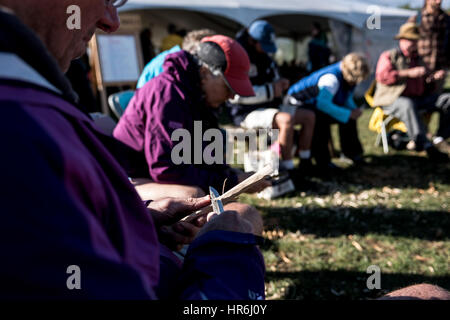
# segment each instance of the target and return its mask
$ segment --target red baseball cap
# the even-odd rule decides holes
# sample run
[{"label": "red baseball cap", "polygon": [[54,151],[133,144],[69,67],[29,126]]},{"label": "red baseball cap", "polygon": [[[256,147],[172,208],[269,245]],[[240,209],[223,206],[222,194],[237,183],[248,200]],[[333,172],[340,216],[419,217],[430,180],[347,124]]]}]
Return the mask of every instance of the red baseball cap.
[{"label": "red baseball cap", "polygon": [[215,69],[219,69],[223,74],[228,83],[234,91],[237,94],[244,97],[254,96],[255,94],[248,75],[250,67],[250,60],[244,48],[236,41],[229,37],[221,35],[213,35],[215,36],[204,37],[201,41],[199,48],[196,54],[204,63]]}]

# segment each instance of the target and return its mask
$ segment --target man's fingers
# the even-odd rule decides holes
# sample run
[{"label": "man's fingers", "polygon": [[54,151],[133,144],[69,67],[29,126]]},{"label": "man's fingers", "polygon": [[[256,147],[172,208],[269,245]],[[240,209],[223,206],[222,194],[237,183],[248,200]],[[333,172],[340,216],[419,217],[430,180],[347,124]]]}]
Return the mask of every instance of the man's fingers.
[{"label": "man's fingers", "polygon": [[207,196],[200,198],[177,199],[172,199],[172,204],[170,210],[174,215],[175,221],[177,221],[194,212],[210,204],[211,202],[210,197],[208,194]]},{"label": "man's fingers", "polygon": [[172,244],[171,247],[178,245],[190,244],[193,240],[193,236],[184,235],[184,234],[178,232],[172,227],[165,227],[161,230],[164,234],[164,239],[168,242]]},{"label": "man's fingers", "polygon": [[190,223],[182,221],[180,221],[173,226],[174,231],[175,231],[184,236],[191,237],[191,238],[196,236],[195,235],[199,232],[200,228]]}]

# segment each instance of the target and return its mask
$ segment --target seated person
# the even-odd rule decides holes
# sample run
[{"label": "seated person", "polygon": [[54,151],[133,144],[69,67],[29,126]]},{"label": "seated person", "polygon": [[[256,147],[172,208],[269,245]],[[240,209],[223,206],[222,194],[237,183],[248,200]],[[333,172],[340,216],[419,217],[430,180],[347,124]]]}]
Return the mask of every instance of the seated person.
[{"label": "seated person", "polygon": [[138,89],[142,87],[150,80],[158,75],[163,72],[163,66],[166,56],[172,53],[182,50],[182,49],[191,53],[194,54],[197,49],[200,42],[202,38],[216,34],[213,30],[207,29],[201,29],[199,30],[194,30],[188,33],[183,39],[182,46],[176,45],[169,49],[160,53],[147,64],[141,74],[137,84]]},{"label": "seated person", "polygon": [[421,113],[436,111],[440,112],[440,121],[437,136],[444,140],[450,137],[450,93],[425,95],[425,86],[426,82],[439,81],[445,75],[445,71],[441,70],[430,73],[417,52],[417,42],[420,37],[417,26],[413,23],[406,23],[400,27],[399,33],[395,38],[399,40],[399,47],[383,52],[378,60],[376,72],[376,87],[374,95],[374,105],[381,106],[386,114],[392,115],[406,124],[408,137],[414,142],[416,151],[425,150],[431,160],[442,161],[447,161],[449,156],[436,149],[427,137],[427,129],[421,117]]},{"label": "seated person", "polygon": [[328,174],[339,168],[332,163],[328,145],[330,138],[330,124],[338,123],[342,151],[345,156],[351,159],[356,163],[362,162],[363,150],[358,135],[356,121],[362,112],[355,103],[353,99],[353,93],[356,86],[368,76],[369,68],[365,58],[357,53],[350,53],[343,58],[343,60],[321,69],[302,79],[289,88],[286,100],[289,104],[314,110],[316,114],[316,124],[313,137],[312,148],[312,154],[321,173]]},{"label": "seated person", "polygon": [[[116,7],[127,1],[77,1],[82,12],[89,12],[82,21],[82,29],[69,30],[66,26],[66,2],[58,0],[40,1],[38,6],[34,0],[0,0],[0,105],[3,115],[8,119],[0,127],[0,135],[10,138],[2,140],[2,152],[8,155],[0,158],[2,169],[0,175],[3,187],[0,196],[2,207],[2,220],[0,224],[0,299],[51,299],[144,300],[170,297],[176,299],[237,299],[264,298],[264,261],[256,244],[262,229],[262,221],[256,210],[242,204],[229,204],[221,215],[208,217],[208,221],[178,222],[186,215],[209,204],[210,199],[166,199],[151,202],[147,209],[129,181],[126,173],[112,153],[118,141],[102,133],[88,116],[78,108],[77,98],[64,74],[73,59],[84,53],[87,41],[97,27],[108,33],[116,31],[120,24]],[[174,283],[166,273],[171,252],[163,243],[183,244],[193,241],[185,257],[183,269],[178,268],[176,274],[182,280]]]},{"label": "seated person", "polygon": [[[225,189],[229,189],[249,176],[224,164],[205,164],[202,157],[201,164],[195,164],[192,158],[197,157],[192,151],[189,163],[176,164],[172,156],[172,152],[177,142],[172,140],[172,134],[177,129],[186,129],[191,135],[191,145],[195,147],[194,137],[203,138],[203,131],[194,135],[195,121],[201,121],[202,130],[205,131],[211,128],[218,129],[218,123],[213,111],[236,93],[246,96],[254,94],[248,75],[249,63],[247,54],[237,42],[227,37],[218,35],[204,38],[196,55],[183,50],[167,56],[164,66],[165,71],[157,77],[148,82],[143,88],[137,91],[115,129],[113,135],[138,153],[133,164],[136,171],[132,177],[139,178],[146,178],[148,183],[138,186],[138,191],[144,199],[155,199],[161,196],[200,196],[208,192],[209,185],[221,191],[226,180]],[[202,156],[206,146],[204,143],[200,151]],[[187,194],[179,195],[180,190],[185,190]],[[259,191],[258,187],[250,191]],[[149,177],[153,182],[148,181]]]},{"label": "seated person", "polygon": [[289,85],[289,80],[280,77],[275,61],[269,55],[276,53],[275,35],[273,27],[267,22],[263,20],[257,20],[237,35],[237,40],[244,48],[249,56],[251,65],[249,77],[255,92],[255,97],[245,97],[237,94],[229,103],[234,124],[249,129],[268,128],[280,129],[278,141],[281,154],[280,169],[288,170],[296,185],[303,184],[299,180],[302,176],[295,169],[293,160],[294,126],[301,124],[301,129],[298,144],[301,171],[306,172],[310,170],[311,141],[315,120],[314,112],[304,109],[298,110],[294,107],[282,105],[282,98]]}]

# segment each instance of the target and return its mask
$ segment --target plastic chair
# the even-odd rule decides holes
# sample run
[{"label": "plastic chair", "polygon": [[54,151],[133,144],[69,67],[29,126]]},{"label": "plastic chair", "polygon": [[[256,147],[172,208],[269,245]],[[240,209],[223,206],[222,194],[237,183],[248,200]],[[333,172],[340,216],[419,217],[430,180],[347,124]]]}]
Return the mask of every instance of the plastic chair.
[{"label": "plastic chair", "polygon": [[120,92],[110,95],[108,99],[108,103],[110,108],[117,118],[120,119],[129,103],[135,92],[134,90],[128,90],[126,91]]},{"label": "plastic chair", "polygon": [[389,151],[389,147],[387,139],[387,132],[393,130],[398,130],[405,133],[408,131],[405,124],[397,118],[391,115],[386,115],[381,107],[374,105],[374,100],[373,95],[375,90],[376,82],[377,81],[373,81],[364,96],[367,103],[370,107],[375,108],[369,121],[369,130],[376,132],[377,136],[375,144],[377,147],[382,141],[383,150],[386,155]]}]

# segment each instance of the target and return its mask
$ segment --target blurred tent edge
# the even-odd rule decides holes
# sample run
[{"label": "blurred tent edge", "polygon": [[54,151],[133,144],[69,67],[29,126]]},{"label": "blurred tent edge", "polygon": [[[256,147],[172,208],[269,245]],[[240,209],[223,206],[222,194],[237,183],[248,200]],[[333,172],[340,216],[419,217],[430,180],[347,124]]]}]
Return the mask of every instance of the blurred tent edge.
[{"label": "blurred tent edge", "polygon": [[[159,43],[161,38],[165,36],[165,29],[168,22],[176,23],[178,27],[190,30],[207,27],[229,36],[234,36],[239,29],[257,19],[264,19],[270,22],[275,28],[278,37],[290,38],[297,41],[309,35],[313,21],[317,21],[327,30],[331,33],[335,53],[338,59],[352,51],[363,52],[367,57],[374,71],[378,57],[383,51],[395,46],[396,42],[393,38],[399,27],[409,16],[414,15],[416,11],[379,6],[376,12],[380,14],[381,29],[368,29],[367,22],[374,12],[369,9],[372,4],[368,2],[359,2],[347,0],[326,0],[322,1],[298,0],[285,0],[281,2],[270,0],[231,0],[227,1],[209,0],[130,0],[119,11],[123,22],[127,22],[127,16],[139,16],[142,29],[148,27],[153,28],[153,43]],[[356,96],[362,96],[370,83],[371,78],[356,91]],[[134,28],[125,24],[120,28]],[[297,46],[293,46],[293,50],[297,50]]]}]

